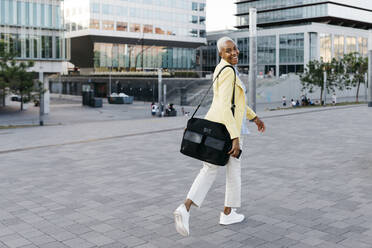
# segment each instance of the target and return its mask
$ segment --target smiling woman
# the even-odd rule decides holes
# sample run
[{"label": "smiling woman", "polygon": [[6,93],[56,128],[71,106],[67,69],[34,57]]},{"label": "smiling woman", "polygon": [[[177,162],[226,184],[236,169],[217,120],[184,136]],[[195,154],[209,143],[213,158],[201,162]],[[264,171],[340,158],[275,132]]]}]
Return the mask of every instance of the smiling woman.
[{"label": "smiling woman", "polygon": [[236,24],[235,21],[236,21],[234,15],[236,11],[236,8],[233,0],[207,0],[206,11],[207,18],[206,19],[206,27],[207,31],[213,31],[227,29],[233,29]]}]

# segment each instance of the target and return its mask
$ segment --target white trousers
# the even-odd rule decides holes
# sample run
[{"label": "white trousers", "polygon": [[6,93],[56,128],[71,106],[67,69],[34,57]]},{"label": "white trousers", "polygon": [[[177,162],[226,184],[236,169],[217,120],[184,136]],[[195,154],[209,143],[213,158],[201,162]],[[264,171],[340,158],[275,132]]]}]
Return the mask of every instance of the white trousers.
[{"label": "white trousers", "polygon": [[[225,202],[225,207],[234,207],[239,208],[241,205],[241,160],[231,157],[226,165],[226,179]],[[196,206],[201,207],[202,204],[217,175],[218,169],[222,167],[205,162],[203,162],[203,167],[195,179],[193,183],[187,196],[187,198],[193,201]],[[239,145],[242,147],[242,144]]]}]

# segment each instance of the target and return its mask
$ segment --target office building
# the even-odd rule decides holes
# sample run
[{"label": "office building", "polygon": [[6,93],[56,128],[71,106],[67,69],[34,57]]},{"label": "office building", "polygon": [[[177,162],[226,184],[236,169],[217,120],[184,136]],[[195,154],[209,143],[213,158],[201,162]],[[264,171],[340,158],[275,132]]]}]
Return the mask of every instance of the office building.
[{"label": "office building", "polygon": [[[1,38],[6,44],[5,49],[12,51],[16,54],[16,59],[23,61],[35,61],[35,66],[30,69],[40,73],[38,78],[45,83],[45,87],[48,88],[46,81],[47,75],[63,72],[63,63],[66,59],[66,44],[64,36],[63,4],[63,0],[0,0],[0,32]],[[48,103],[45,108],[45,113],[49,112]],[[48,91],[44,100],[48,101]]]},{"label": "office building", "polygon": [[258,74],[263,75],[269,74],[278,76],[284,74],[302,72],[308,61],[321,58],[325,61],[329,61],[333,58],[341,58],[345,53],[358,52],[363,56],[367,56],[368,30],[372,28],[372,2],[368,0],[350,1],[344,0],[332,1],[310,0],[241,0],[236,2],[237,12],[237,31],[228,31],[209,33],[207,39],[209,44],[200,51],[205,70],[211,71],[218,61],[216,42],[220,37],[227,35],[235,39],[240,51],[240,58],[239,65],[243,71],[248,72],[249,64],[249,8],[257,8],[257,48]]},{"label": "office building", "polygon": [[153,70],[159,68],[175,70],[193,70],[196,65],[196,48],[206,43],[205,18],[206,20],[205,0],[84,0],[65,0],[65,13],[67,36],[71,43],[71,63],[80,69],[82,73],[120,72],[146,70]]}]

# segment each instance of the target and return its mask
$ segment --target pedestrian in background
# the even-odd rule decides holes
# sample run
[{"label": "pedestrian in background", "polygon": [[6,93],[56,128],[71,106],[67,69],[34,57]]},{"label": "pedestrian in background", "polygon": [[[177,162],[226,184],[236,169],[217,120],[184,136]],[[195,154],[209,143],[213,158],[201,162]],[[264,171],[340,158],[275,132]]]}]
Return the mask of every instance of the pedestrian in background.
[{"label": "pedestrian in background", "polygon": [[158,111],[158,107],[156,103],[152,102],[151,106],[151,110],[152,116],[155,116],[156,115]]},{"label": "pedestrian in background", "polygon": [[336,105],[337,101],[337,97],[335,93],[333,93],[332,97],[332,101],[333,105]]}]

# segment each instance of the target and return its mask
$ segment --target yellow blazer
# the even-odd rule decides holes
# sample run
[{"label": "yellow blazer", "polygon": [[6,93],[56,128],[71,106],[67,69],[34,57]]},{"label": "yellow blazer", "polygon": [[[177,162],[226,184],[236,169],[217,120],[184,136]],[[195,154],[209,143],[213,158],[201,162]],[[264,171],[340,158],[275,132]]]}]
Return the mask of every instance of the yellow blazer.
[{"label": "yellow blazer", "polygon": [[[253,110],[246,105],[245,93],[243,89],[241,80],[237,77],[236,81],[235,102],[235,118],[233,115],[231,109],[231,104],[233,92],[234,78],[234,73],[232,68],[225,68],[218,78],[214,83],[213,88],[213,100],[210,108],[205,117],[205,119],[212,121],[221,123],[225,125],[232,139],[239,137],[241,133],[242,123],[244,115],[246,109],[246,117],[250,120],[256,117],[256,115]],[[215,78],[223,66],[230,64],[222,58],[220,62],[216,67],[214,72],[213,79]]]}]

